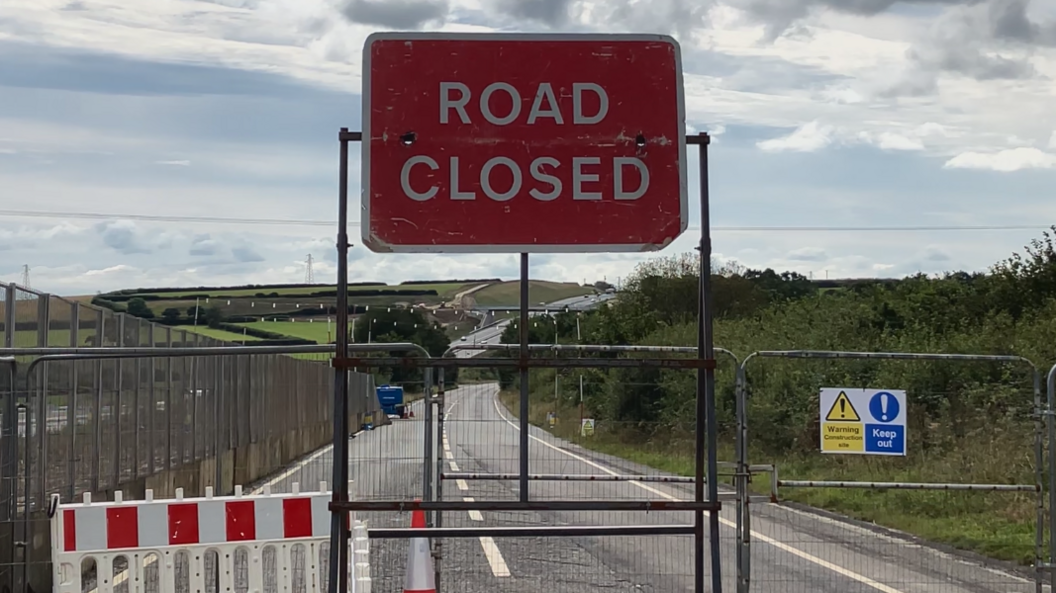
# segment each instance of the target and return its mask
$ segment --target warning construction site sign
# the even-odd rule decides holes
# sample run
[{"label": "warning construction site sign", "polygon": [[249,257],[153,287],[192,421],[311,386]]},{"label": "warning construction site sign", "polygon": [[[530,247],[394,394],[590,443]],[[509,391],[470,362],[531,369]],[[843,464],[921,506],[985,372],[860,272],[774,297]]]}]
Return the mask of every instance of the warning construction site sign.
[{"label": "warning construction site sign", "polygon": [[906,452],[906,391],[844,388],[822,388],[820,394],[821,452],[826,453],[837,453],[904,456]]}]

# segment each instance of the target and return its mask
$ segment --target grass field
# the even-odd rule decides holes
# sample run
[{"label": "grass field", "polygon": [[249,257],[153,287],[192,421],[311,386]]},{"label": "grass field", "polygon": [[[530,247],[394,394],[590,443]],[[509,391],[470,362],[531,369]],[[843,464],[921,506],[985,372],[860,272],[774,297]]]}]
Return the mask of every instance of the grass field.
[{"label": "grass field", "polygon": [[309,322],[305,320],[299,320],[295,322],[257,322],[238,325],[303,339],[312,340],[317,343],[324,344],[329,342],[328,335],[328,325],[331,333],[336,331],[336,325],[321,321]]},{"label": "grass field", "polygon": [[[529,300],[532,306],[536,306],[542,303],[548,303],[572,297],[590,294],[594,292],[592,288],[581,286],[575,283],[559,283],[544,281],[535,281],[529,280]],[[520,301],[520,281],[513,281],[493,284],[471,295],[480,306],[518,306]]]},{"label": "grass field", "polygon": [[[997,559],[1029,565],[1033,560],[1035,494],[1031,493],[1001,493],[859,489],[786,488],[779,491],[782,500],[793,501],[912,534],[933,542],[942,543]],[[766,458],[750,453],[751,463],[775,463],[782,479],[884,482],[961,482],[965,479],[956,468],[925,457],[906,461],[844,456],[835,463],[830,455],[792,455],[780,458]],[[677,475],[690,476],[695,473],[691,447],[670,447],[610,433],[599,423],[594,437],[580,437],[578,409],[567,407],[557,410],[558,421],[552,434],[584,447]],[[554,408],[552,393],[539,397],[533,393],[528,421],[540,427],[546,427],[546,414]],[[750,488],[755,494],[770,495],[770,476],[758,473],[752,477]],[[499,398],[513,418],[518,416],[519,392],[502,391]],[[734,460],[734,449],[728,445],[718,447],[718,459],[728,461]],[[731,478],[725,476],[720,482],[732,487]]]},{"label": "grass field", "polygon": [[190,326],[179,326],[190,333],[194,333],[211,338],[228,342],[240,343],[247,342],[260,341],[260,338],[249,335],[245,335],[218,329],[214,329],[207,326],[200,325],[196,327]]},{"label": "grass field", "polygon": [[[70,347],[71,329],[53,329],[47,333],[47,346],[52,347]],[[21,330],[15,333],[14,343],[15,348],[23,348],[38,347],[38,332],[34,330]],[[77,347],[89,347],[88,338],[96,336],[96,328],[80,328],[77,335]],[[158,325],[154,330],[155,345],[164,345],[166,338],[166,328]],[[147,327],[140,327],[140,345],[145,345],[149,343],[150,331]],[[188,326],[172,327],[172,339],[176,340],[180,338],[179,330],[184,329],[190,330]],[[0,336],[5,335],[0,330]],[[110,335],[116,336],[116,331]]]},{"label": "grass field", "polygon": [[[263,287],[259,288],[210,291],[206,290],[202,291],[189,290],[183,291],[154,293],[148,292],[136,293],[142,295],[157,295],[169,300],[179,300],[188,296],[201,295],[207,295],[211,298],[240,298],[253,297],[257,294],[267,294],[276,293],[281,297],[308,297],[311,293],[336,290],[336,285],[318,285],[310,287],[286,288],[271,288]],[[358,292],[374,290],[436,290],[440,296],[451,296],[467,285],[463,283],[437,283],[433,284],[388,285],[368,286],[349,286],[350,296]]]}]

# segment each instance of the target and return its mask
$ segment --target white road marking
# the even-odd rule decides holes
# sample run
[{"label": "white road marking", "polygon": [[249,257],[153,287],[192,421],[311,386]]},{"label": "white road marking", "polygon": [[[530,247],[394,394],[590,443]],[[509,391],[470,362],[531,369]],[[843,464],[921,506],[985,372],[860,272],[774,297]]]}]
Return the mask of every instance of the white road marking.
[{"label": "white road marking", "polygon": [[[752,537],[821,567],[828,569],[840,575],[856,581],[884,593],[904,593],[904,592],[876,581],[858,573],[851,571],[773,539],[755,531],[751,531]],[[547,447],[602,471],[612,476],[620,475],[601,465],[555,446],[539,438],[529,434],[529,438]],[[629,483],[671,501],[678,501],[678,498],[636,481],[629,481]],[[497,397],[492,400],[495,408],[501,419],[515,429],[520,431],[520,426],[507,418],[502,412]],[[737,524],[719,516],[719,521],[728,527],[735,528]],[[704,512],[710,515],[709,511]]]},{"label": "white road marking", "polygon": [[[494,576],[498,578],[507,578],[511,577],[510,571],[495,541],[490,537],[479,537],[480,542],[487,561]],[[453,472],[459,472],[458,464],[454,461],[445,433],[443,441],[446,456]],[[477,510],[468,510],[471,521],[481,522],[484,520],[482,513]],[[465,480],[457,479],[456,484],[460,491],[469,491],[469,486]],[[474,502],[474,497],[463,497],[464,502]],[[445,418],[451,413],[449,408]]]},{"label": "white road marking", "polygon": [[[483,517],[479,510],[473,510],[468,511],[471,520],[478,521],[483,521]],[[470,497],[465,497],[462,499],[466,502],[474,502],[474,498]]]},{"label": "white road marking", "polygon": [[508,567],[497,546],[491,537],[479,537],[486,558],[495,577],[510,577],[511,575]]}]

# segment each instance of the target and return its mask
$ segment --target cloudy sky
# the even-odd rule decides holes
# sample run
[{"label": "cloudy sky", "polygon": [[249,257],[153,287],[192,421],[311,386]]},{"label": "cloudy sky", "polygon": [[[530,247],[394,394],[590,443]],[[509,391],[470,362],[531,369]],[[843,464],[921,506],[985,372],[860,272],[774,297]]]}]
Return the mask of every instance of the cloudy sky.
[{"label": "cloudy sky", "polygon": [[[1047,0],[205,0],[5,0],[0,3],[0,281],[20,281],[22,265],[30,265],[33,288],[71,295],[135,286],[296,282],[304,279],[304,258],[312,253],[317,281],[334,279],[338,127],[360,128],[361,49],[366,36],[377,30],[646,32],[674,34],[683,49],[688,127],[712,132],[711,177],[715,252],[723,259],[826,277],[892,276],[957,269],[980,270],[1020,248],[1056,220],[1056,116],[1052,79],[1056,74],[1056,1]],[[516,256],[378,256],[357,245],[350,255],[350,279],[388,281],[443,277],[517,276]],[[535,256],[532,276],[577,281],[623,277],[646,255]],[[692,250],[699,233],[693,226],[663,254]],[[358,151],[353,147],[351,191],[358,197]],[[691,173],[691,196],[699,179]]]}]

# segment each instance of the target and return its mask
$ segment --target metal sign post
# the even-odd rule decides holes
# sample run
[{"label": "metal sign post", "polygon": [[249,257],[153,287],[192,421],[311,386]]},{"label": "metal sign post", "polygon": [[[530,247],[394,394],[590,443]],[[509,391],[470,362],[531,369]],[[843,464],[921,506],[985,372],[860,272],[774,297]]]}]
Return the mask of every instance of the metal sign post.
[{"label": "metal sign post", "polygon": [[[721,592],[713,341],[710,288],[710,229],[707,176],[707,133],[687,138],[680,48],[674,38],[656,35],[394,33],[371,34],[364,47],[362,136],[342,128],[338,277],[338,298],[347,294],[347,144],[362,139],[362,242],[371,251],[401,253],[517,253],[520,257],[520,334],[518,359],[405,360],[402,364],[442,368],[459,365],[516,368],[520,373],[518,501],[442,501],[430,487],[432,438],[426,430],[426,499],[422,501],[347,501],[338,472],[347,472],[347,453],[336,435],[346,432],[335,426],[335,537],[331,551],[331,571],[346,565],[347,537],[336,516],[346,510],[567,510],[693,510],[693,526],[643,526],[634,533],[695,535],[695,592],[705,592],[705,536],[710,536],[711,591]],[[607,360],[600,366],[657,365],[698,370],[694,498],[686,502],[534,501],[529,497],[529,367],[582,366],[589,361],[533,359],[528,343],[529,253],[658,252],[689,228],[687,144],[699,144],[701,175],[701,264],[699,340],[696,360]],[[458,529],[431,527],[417,534],[466,538],[485,533],[484,528]],[[555,528],[552,535],[616,535],[627,528]],[[343,359],[340,349],[334,366],[380,366],[397,362],[391,359]],[[409,531],[373,529],[371,537],[408,537]],[[539,535],[527,527],[502,529],[506,536]],[[329,590],[344,593],[348,584],[334,573]],[[339,329],[347,324],[347,309],[338,303]],[[425,420],[430,423],[435,400],[427,395]],[[335,389],[335,407],[343,406],[340,381]],[[704,511],[710,512],[709,530],[705,530]]]}]

